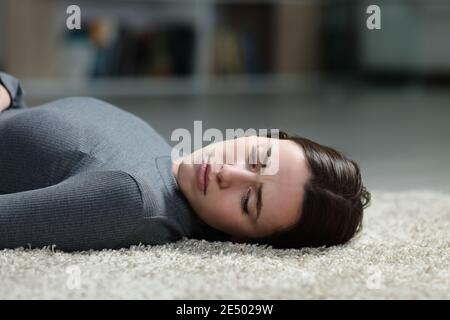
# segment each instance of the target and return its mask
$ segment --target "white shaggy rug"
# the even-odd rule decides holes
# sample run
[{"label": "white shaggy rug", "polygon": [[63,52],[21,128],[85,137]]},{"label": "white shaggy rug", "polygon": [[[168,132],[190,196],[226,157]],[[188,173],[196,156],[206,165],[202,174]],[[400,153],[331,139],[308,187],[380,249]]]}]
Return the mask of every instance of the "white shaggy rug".
[{"label": "white shaggy rug", "polygon": [[326,249],[279,250],[253,245],[187,240],[160,246],[137,246],[130,249],[64,253],[49,249],[35,250],[22,249],[10,250],[0,250],[0,299],[7,299],[325,299],[366,299],[370,298],[415,299],[450,299],[450,195],[428,191],[407,191],[401,192],[374,192],[372,205],[366,211],[364,228],[361,236],[344,246]]}]

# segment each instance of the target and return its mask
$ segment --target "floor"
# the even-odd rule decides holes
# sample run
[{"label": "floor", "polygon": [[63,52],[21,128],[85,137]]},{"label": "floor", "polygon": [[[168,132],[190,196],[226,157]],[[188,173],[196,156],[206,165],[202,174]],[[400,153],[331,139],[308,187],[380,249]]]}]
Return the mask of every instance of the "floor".
[{"label": "floor", "polygon": [[134,246],[129,249],[64,253],[54,247],[40,250],[0,250],[0,299],[193,299],[197,300],[222,299],[450,299],[450,293],[450,239],[448,231],[450,227],[450,195],[433,192],[373,192],[373,203],[367,210],[363,232],[347,245],[328,248],[305,248],[298,250],[279,250],[268,247],[246,244],[234,244],[230,242],[212,242],[188,239],[164,245],[148,246]]},{"label": "floor", "polygon": [[326,87],[315,93],[292,94],[279,96],[273,95],[256,95],[201,97],[186,96],[137,99],[123,98],[102,98],[141,117],[148,122],[174,146],[178,141],[170,142],[171,132],[178,128],[186,128],[192,131],[194,120],[203,120],[203,131],[209,128],[217,128],[221,130],[239,128],[247,129],[276,128],[305,136],[324,144],[333,146],[360,162],[367,188],[381,190],[429,189],[450,192],[450,171],[448,167],[450,160],[450,93],[444,89],[435,89],[429,90],[419,87],[371,88],[356,88]]},{"label": "floor", "polygon": [[[49,248],[41,250],[0,250],[0,276],[2,283],[0,298],[7,299],[371,299],[449,299],[449,261],[450,194],[448,164],[450,160],[449,140],[450,94],[443,91],[421,91],[416,88],[345,91],[328,88],[325,93],[317,95],[252,96],[203,98],[186,97],[139,100],[107,100],[143,118],[168,139],[175,128],[192,129],[194,120],[204,120],[203,128],[278,128],[306,136],[336,147],[360,162],[367,186],[373,193],[372,203],[365,213],[365,221],[362,233],[347,245],[326,249],[278,250],[254,245],[211,242],[189,239],[161,246],[137,246],[130,249],[93,251],[70,254]],[[434,189],[442,192],[417,191],[417,189]],[[416,191],[392,192],[407,189]]]}]

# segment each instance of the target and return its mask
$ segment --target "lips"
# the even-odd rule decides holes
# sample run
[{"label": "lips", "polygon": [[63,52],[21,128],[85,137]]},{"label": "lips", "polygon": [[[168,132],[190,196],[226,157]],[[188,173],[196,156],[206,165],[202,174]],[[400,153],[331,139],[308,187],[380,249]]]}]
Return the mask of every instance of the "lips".
[{"label": "lips", "polygon": [[210,170],[210,166],[211,165],[206,162],[204,162],[198,167],[196,177],[197,175],[197,184],[200,191],[205,195],[206,195],[208,185],[209,181],[208,174]]}]

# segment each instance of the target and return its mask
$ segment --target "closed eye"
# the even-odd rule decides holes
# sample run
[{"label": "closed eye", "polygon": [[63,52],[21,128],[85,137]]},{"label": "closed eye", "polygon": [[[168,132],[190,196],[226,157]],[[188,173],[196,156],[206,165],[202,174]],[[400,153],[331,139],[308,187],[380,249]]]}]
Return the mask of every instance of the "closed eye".
[{"label": "closed eye", "polygon": [[241,205],[242,211],[248,215],[249,214],[248,207],[248,203],[250,195],[251,189],[252,188],[248,188],[247,192],[242,196],[241,201]]}]

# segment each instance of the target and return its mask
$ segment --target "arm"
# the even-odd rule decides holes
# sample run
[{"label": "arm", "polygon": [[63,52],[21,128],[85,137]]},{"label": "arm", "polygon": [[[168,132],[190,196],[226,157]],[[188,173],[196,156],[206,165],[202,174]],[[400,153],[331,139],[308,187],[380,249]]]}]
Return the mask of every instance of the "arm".
[{"label": "arm", "polygon": [[17,109],[22,108],[27,108],[24,100],[25,96],[25,92],[20,84],[19,80],[6,73],[0,72],[0,112],[5,110],[9,108],[13,108]]},{"label": "arm", "polygon": [[43,188],[7,194],[0,194],[0,248],[32,247],[37,248],[54,244],[58,250],[72,251],[94,249],[115,248],[126,238],[130,236],[142,221],[143,213],[143,205],[139,187],[133,178],[125,172],[116,170],[94,171],[81,173],[70,177],[57,184]]}]

